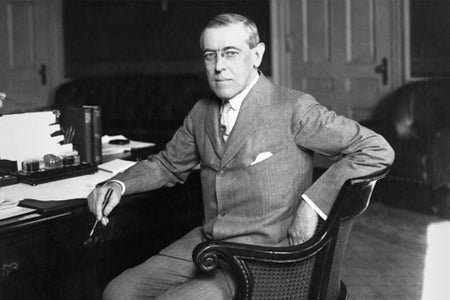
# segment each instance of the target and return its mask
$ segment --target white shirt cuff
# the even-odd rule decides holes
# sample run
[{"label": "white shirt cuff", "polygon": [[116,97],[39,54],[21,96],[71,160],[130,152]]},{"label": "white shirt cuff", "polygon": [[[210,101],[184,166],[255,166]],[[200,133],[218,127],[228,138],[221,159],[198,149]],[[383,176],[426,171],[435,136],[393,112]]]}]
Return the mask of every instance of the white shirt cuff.
[{"label": "white shirt cuff", "polygon": [[304,193],[301,197],[308,205],[312,207],[317,214],[324,220],[328,219],[327,218],[327,217],[323,211],[305,194]]},{"label": "white shirt cuff", "polygon": [[120,185],[121,187],[121,195],[123,195],[124,194],[126,189],[125,185],[122,181],[116,180],[109,180],[103,185],[107,185],[109,183],[116,183]]}]

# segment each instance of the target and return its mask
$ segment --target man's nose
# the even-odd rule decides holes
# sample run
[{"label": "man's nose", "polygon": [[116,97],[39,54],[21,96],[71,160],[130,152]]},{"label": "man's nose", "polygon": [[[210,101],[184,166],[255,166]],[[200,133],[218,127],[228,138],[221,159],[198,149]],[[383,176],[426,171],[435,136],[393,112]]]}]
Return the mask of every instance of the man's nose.
[{"label": "man's nose", "polygon": [[218,56],[217,54],[215,65],[215,70],[216,72],[220,72],[224,70],[226,65],[226,61],[223,55],[219,54]]}]

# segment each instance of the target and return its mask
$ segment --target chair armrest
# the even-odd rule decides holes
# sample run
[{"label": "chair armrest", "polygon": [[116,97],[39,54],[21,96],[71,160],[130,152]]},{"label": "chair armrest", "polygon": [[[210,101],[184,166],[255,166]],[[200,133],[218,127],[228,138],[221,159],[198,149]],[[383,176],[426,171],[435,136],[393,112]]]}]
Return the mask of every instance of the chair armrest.
[{"label": "chair armrest", "polygon": [[199,244],[193,249],[193,258],[194,262],[199,269],[205,272],[209,272],[215,270],[218,266],[219,259],[223,259],[231,265],[235,265],[237,256],[239,259],[248,258],[256,260],[262,260],[275,262],[289,260],[299,260],[307,258],[319,251],[327,242],[326,231],[322,230],[304,243],[293,246],[280,247],[253,245],[232,242],[216,241],[206,241]]}]

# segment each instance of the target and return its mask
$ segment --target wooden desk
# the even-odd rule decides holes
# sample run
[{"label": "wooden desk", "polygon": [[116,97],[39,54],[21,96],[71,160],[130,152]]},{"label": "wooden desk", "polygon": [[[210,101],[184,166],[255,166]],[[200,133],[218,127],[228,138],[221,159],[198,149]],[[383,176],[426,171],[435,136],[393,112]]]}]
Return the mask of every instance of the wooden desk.
[{"label": "wooden desk", "polygon": [[125,197],[111,215],[110,222],[107,227],[98,226],[93,243],[85,244],[94,219],[84,203],[76,208],[47,215],[38,216],[27,220],[11,222],[0,221],[0,299],[101,299],[101,293],[108,282],[125,269],[140,263],[194,227],[201,225],[203,214],[199,173],[193,172],[185,184],[170,188]]}]

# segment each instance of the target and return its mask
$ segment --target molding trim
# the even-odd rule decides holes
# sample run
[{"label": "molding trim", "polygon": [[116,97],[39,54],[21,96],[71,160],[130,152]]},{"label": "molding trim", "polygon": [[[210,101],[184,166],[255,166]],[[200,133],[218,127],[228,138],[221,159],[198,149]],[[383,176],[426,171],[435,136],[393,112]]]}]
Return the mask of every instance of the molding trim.
[{"label": "molding trim", "polygon": [[290,18],[289,11],[289,0],[270,0],[271,26],[271,50],[272,56],[271,58],[272,78],[275,83],[290,87],[291,85],[291,60],[289,48],[291,43],[290,39],[291,39],[289,22]]}]

